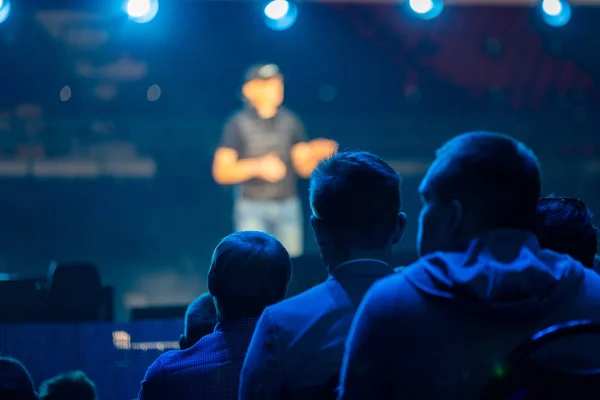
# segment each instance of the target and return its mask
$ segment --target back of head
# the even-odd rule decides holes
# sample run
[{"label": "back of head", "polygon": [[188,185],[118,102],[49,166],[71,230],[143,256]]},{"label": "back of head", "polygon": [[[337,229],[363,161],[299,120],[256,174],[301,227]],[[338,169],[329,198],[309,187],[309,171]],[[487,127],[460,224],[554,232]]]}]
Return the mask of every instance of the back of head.
[{"label": "back of head", "polygon": [[40,400],[96,400],[97,397],[94,383],[81,371],[75,371],[62,374],[48,380],[44,381],[40,387]]},{"label": "back of head", "polygon": [[371,153],[360,151],[345,151],[336,154],[320,163],[312,174],[310,186],[310,203],[314,219],[313,224],[318,226],[315,230],[319,244],[323,250],[323,239],[319,234],[325,234],[335,247],[341,249],[381,250],[390,244],[398,226],[398,217],[401,209],[400,176],[386,162]]},{"label": "back of head", "polygon": [[10,358],[0,357],[0,399],[15,400],[32,400],[37,398],[35,392],[34,384],[27,370],[22,363],[17,360]]},{"label": "back of head", "polygon": [[231,234],[222,240],[217,246],[214,251],[208,277],[209,293],[215,298],[219,320],[242,318],[257,318],[267,306],[283,300],[286,295],[289,282],[291,278],[291,261],[288,252],[278,240],[266,233],[254,231],[245,231]]},{"label": "back of head", "polygon": [[188,307],[186,311],[184,333],[180,344],[182,349],[190,347],[203,337],[213,332],[216,322],[217,324],[216,310],[212,296],[208,293],[204,293],[192,302]]},{"label": "back of head", "polygon": [[474,234],[495,229],[511,228],[532,232],[534,228],[537,203],[541,192],[541,171],[535,154],[521,142],[505,135],[487,132],[473,132],[460,135],[445,143],[437,152],[436,159],[430,168],[421,186],[422,192],[426,185],[438,200],[447,202],[457,200],[461,203],[466,214],[469,214],[474,222],[471,226]]},{"label": "back of head", "polygon": [[550,249],[559,253],[567,254],[579,261],[586,267],[593,268],[598,244],[597,229],[592,222],[592,214],[584,202],[575,198],[565,197],[552,198],[548,197],[539,200],[537,209],[536,234],[542,248]]}]

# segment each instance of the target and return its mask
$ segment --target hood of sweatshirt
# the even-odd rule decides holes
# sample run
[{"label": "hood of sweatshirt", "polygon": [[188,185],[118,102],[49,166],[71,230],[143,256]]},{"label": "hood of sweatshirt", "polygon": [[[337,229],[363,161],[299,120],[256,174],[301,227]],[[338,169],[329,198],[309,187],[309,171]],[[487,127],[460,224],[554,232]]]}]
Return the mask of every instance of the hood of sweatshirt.
[{"label": "hood of sweatshirt", "polygon": [[541,249],[536,238],[533,234],[517,230],[495,230],[487,233],[471,241],[467,251],[463,253],[445,252],[434,253],[424,257],[417,262],[422,268],[407,267],[402,273],[412,285],[424,294],[435,297],[449,299],[473,311],[480,312],[493,312],[528,315],[539,312],[555,304],[579,289],[585,275],[583,265],[568,256]]}]

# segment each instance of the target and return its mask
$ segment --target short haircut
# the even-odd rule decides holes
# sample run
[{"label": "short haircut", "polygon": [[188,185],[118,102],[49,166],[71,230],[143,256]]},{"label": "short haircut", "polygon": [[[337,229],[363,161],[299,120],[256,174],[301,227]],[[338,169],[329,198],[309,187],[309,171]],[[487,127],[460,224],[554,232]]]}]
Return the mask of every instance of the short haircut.
[{"label": "short haircut", "polygon": [[312,174],[310,185],[310,203],[313,215],[319,221],[336,246],[344,248],[377,249],[385,247],[396,228],[401,207],[400,176],[392,167],[376,155],[362,151],[342,151],[320,162]]},{"label": "short haircut", "polygon": [[186,311],[184,332],[186,344],[189,347],[194,344],[203,337],[213,332],[215,325],[217,321],[215,305],[212,296],[208,293],[204,293],[204,294],[195,299],[188,307]]},{"label": "short haircut", "polygon": [[33,400],[37,398],[33,381],[27,369],[22,363],[15,359],[8,357],[0,357],[0,399],[13,400]]},{"label": "short haircut", "polygon": [[287,293],[287,288],[291,278],[292,268],[289,254],[282,244],[274,237],[264,232],[251,231],[235,232],[224,238],[217,246],[214,251],[208,277],[209,292],[217,299],[219,319],[247,318],[258,317],[266,307],[284,299]]},{"label": "short haircut", "polygon": [[74,399],[81,400],[97,400],[96,389],[94,383],[88,378],[84,372],[80,371],[71,371],[44,381],[40,387],[40,400],[70,400]]},{"label": "short haircut", "polygon": [[593,268],[598,244],[598,232],[592,221],[593,215],[584,202],[578,199],[569,197],[547,197],[539,200],[537,210],[536,234],[542,248],[549,249],[563,254],[567,254],[579,261],[586,267]]},{"label": "short haircut", "polygon": [[445,143],[436,153],[437,158],[431,168],[434,170],[431,179],[437,198],[447,201],[458,200],[477,215],[482,228],[486,230],[505,228],[513,228],[532,232],[534,228],[537,204],[541,191],[541,171],[535,154],[521,142],[506,135],[487,132],[470,132],[458,136]]}]

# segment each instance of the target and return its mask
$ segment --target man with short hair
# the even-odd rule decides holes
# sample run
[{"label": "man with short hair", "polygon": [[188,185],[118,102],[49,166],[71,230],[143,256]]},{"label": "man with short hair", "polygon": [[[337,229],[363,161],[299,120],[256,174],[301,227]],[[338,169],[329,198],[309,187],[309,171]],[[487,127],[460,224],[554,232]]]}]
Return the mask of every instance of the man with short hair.
[{"label": "man with short hair", "polygon": [[213,332],[217,322],[216,311],[213,299],[210,293],[204,293],[192,302],[188,307],[186,311],[184,323],[184,334],[182,334],[179,341],[181,350],[184,350],[192,346],[203,337]]},{"label": "man with short hair", "polygon": [[268,232],[282,242],[293,258],[303,254],[303,220],[300,200],[297,194],[297,177],[308,178],[319,160],[330,156],[337,145],[333,140],[317,139],[309,141],[299,118],[282,105],[284,98],[284,79],[279,67],[274,64],[257,64],[248,70],[242,88],[245,107],[233,115],[226,124],[220,144],[215,153],[212,171],[215,181],[222,185],[239,185],[234,204],[234,228],[239,231],[252,230]]},{"label": "man with short hair", "polygon": [[284,299],[291,276],[291,262],[289,254],[280,242],[269,234],[251,231],[233,233],[223,239],[215,249],[208,275],[209,291],[215,302],[218,321],[213,333],[202,338],[188,349],[168,352],[160,356],[149,368],[143,381],[139,398],[145,400],[207,400],[211,399],[228,400],[237,400],[240,371],[258,318],[266,307]]},{"label": "man with short hair", "polygon": [[[341,375],[340,399],[446,398],[479,399],[486,382],[493,373],[501,373],[504,360],[517,345],[541,329],[573,319],[598,319],[600,315],[600,277],[567,256],[541,249],[535,236],[536,210],[541,188],[540,168],[534,153],[520,142],[504,135],[485,132],[462,134],[447,142],[438,152],[419,188],[423,204],[419,218],[418,247],[421,259],[404,270],[375,284],[361,303],[349,335]],[[600,355],[581,346],[579,354],[568,348],[562,353],[551,354],[549,358],[578,355],[579,366],[585,368],[587,362],[597,368]]]},{"label": "man with short hair", "polygon": [[8,357],[0,357],[0,399],[7,400],[36,400],[37,398],[33,381],[26,367],[18,360]]},{"label": "man with short hair", "polygon": [[73,371],[67,373],[61,374],[53,378],[44,381],[40,387],[40,400],[97,400],[96,389],[94,383],[88,378],[84,372],[80,371]]},{"label": "man with short hair", "polygon": [[252,399],[313,398],[331,397],[337,384],[347,334],[356,309],[367,289],[377,280],[393,273],[390,265],[393,246],[401,240],[406,221],[405,213],[401,213],[400,176],[385,162],[375,155],[365,152],[342,152],[320,163],[312,175],[310,187],[311,221],[316,239],[329,273],[329,278],[323,283],[299,295],[267,308],[262,315],[251,343],[241,375],[240,400]]},{"label": "man with short hair", "polygon": [[585,266],[593,269],[598,245],[598,231],[592,222],[593,215],[584,202],[578,199],[570,197],[547,197],[539,200],[537,210],[536,236],[542,248],[569,255],[580,262]]}]

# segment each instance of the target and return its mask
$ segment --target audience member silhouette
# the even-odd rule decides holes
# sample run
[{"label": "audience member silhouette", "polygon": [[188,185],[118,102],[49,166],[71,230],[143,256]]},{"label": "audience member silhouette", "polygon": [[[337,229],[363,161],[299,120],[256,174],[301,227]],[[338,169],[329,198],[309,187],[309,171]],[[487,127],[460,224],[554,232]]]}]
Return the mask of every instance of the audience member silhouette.
[{"label": "audience member silhouette", "polygon": [[16,359],[5,357],[0,357],[0,399],[5,400],[33,400],[37,399],[37,395],[35,389],[31,376],[23,364]]},{"label": "audience member silhouette", "polygon": [[[419,188],[423,204],[418,225],[418,249],[422,258],[399,274],[395,274],[376,283],[365,297],[358,311],[349,336],[341,374],[340,399],[441,398],[474,399],[479,397],[489,376],[502,371],[502,362],[513,349],[531,334],[552,325],[574,319],[600,319],[600,276],[565,255],[541,249],[535,236],[536,210],[541,188],[540,168],[533,152],[519,142],[504,135],[478,132],[460,135],[446,143],[438,152]],[[577,361],[579,368],[586,365],[598,367],[600,353],[590,350],[583,341],[571,342],[542,355],[549,365],[562,360],[567,368],[570,361]]]},{"label": "audience member silhouette", "polygon": [[168,352],[160,356],[149,368],[143,381],[139,398],[144,400],[185,399],[201,400],[206,399],[232,400],[237,399],[240,373],[248,347],[258,319],[264,308],[285,298],[291,275],[291,261],[288,253],[281,243],[272,236],[263,232],[245,231],[229,235],[220,242],[214,251],[208,275],[209,292],[213,296],[217,312],[218,322],[213,333],[202,338],[188,349]]},{"label": "audience member silhouette", "polygon": [[542,248],[569,255],[580,262],[585,266],[593,269],[598,243],[598,232],[592,221],[592,213],[583,201],[569,197],[547,197],[539,200],[537,210],[536,236]]},{"label": "audience member silhouette", "polygon": [[203,337],[213,332],[217,322],[216,311],[213,299],[210,293],[204,293],[192,302],[188,307],[186,311],[184,325],[184,334],[182,334],[179,341],[181,350],[184,350],[192,346]]},{"label": "audience member silhouette", "polygon": [[329,159],[321,162],[312,175],[310,186],[311,221],[315,236],[330,277],[323,283],[303,293],[267,308],[260,318],[243,367],[240,384],[240,399],[290,399],[313,398],[334,397],[344,350],[344,343],[355,312],[364,294],[375,281],[394,272],[390,266],[393,245],[401,240],[407,217],[400,212],[401,204],[399,175],[386,163],[375,155],[364,152],[340,152]]},{"label": "audience member silhouette", "polygon": [[88,378],[84,372],[80,371],[72,371],[57,376],[48,380],[44,381],[40,387],[40,392],[39,396],[40,400],[97,400],[96,388],[93,382]]}]

